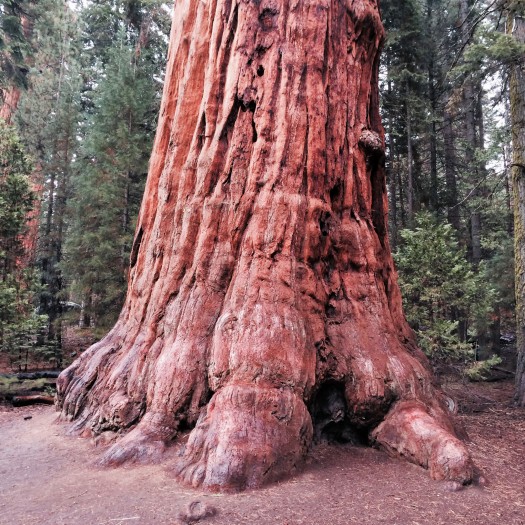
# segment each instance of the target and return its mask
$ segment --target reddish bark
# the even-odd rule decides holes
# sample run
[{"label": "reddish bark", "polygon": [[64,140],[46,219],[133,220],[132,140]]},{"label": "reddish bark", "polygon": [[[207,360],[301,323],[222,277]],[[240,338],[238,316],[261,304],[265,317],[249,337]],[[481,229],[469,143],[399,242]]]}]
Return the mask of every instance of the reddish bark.
[{"label": "reddish bark", "polygon": [[27,230],[23,237],[24,257],[20,264],[24,267],[30,267],[34,262],[36,257],[41,209],[42,197],[44,189],[42,182],[41,183],[42,176],[41,167],[37,165],[31,176],[31,188],[35,196],[35,198],[32,209],[27,216]]},{"label": "reddish bark", "polygon": [[383,166],[383,131],[379,120],[377,80],[379,53],[383,32],[376,0],[317,0],[296,2],[219,0],[176,3],[163,104],[133,251],[128,296],[118,323],[104,340],[92,347],[58,378],[58,401],[64,417],[75,421],[71,430],[84,435],[118,430],[123,436],[103,456],[106,464],[157,459],[182,430],[194,429],[174,468],[180,480],[213,489],[250,488],[293,472],[309,449],[314,431],[332,423],[341,424],[384,447],[428,468],[434,477],[470,482],[473,470],[465,446],[457,439],[423,354],[417,348],[404,318],[386,231],[386,196]]},{"label": "reddish bark", "polygon": [[14,86],[4,90],[0,90],[1,92],[0,119],[3,119],[6,123],[11,124],[12,118],[18,106],[19,100],[20,100],[21,92],[19,88]]}]

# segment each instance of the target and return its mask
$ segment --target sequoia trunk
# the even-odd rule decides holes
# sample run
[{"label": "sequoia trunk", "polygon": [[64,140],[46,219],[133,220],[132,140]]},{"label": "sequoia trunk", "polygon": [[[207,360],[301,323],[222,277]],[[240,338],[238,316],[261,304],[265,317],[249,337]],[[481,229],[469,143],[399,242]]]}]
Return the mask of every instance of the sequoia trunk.
[{"label": "sequoia trunk", "polygon": [[88,350],[58,378],[58,402],[64,416],[75,421],[72,430],[84,435],[116,430],[122,436],[104,453],[105,464],[156,460],[181,431],[192,430],[174,468],[180,480],[193,485],[222,490],[255,487],[294,471],[308,450],[314,435],[333,423],[430,469],[433,477],[470,482],[473,469],[466,449],[456,436],[423,354],[417,349],[404,317],[387,237],[385,177],[383,167],[384,140],[378,112],[378,61],[383,32],[376,0],[296,1],[193,0],[176,3],[167,75],[159,124],[133,250],[127,299],[118,322],[106,338]]}]

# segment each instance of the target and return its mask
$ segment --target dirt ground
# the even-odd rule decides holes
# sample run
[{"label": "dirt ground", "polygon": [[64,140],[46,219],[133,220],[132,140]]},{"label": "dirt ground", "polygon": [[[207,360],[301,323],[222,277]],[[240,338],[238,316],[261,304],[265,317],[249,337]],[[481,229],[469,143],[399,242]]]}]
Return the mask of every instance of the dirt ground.
[{"label": "dirt ground", "polygon": [[525,411],[509,407],[512,390],[510,381],[487,384],[450,385],[446,388],[459,400],[461,420],[469,433],[469,446],[475,461],[487,480],[486,486],[469,488],[455,493],[446,483],[432,481],[423,469],[388,456],[377,450],[346,445],[320,445],[313,450],[302,473],[293,479],[259,490],[233,495],[209,494],[179,486],[171,477],[167,466],[142,466],[113,469],[100,469],[93,464],[101,451],[88,440],[64,436],[64,426],[54,423],[56,415],[52,407],[9,408],[0,406],[0,525],[150,525],[175,525],[180,523],[178,514],[192,502],[200,501],[216,509],[217,514],[200,523],[214,525],[258,524],[263,525],[329,525],[358,524],[421,525],[428,524],[525,525]]}]

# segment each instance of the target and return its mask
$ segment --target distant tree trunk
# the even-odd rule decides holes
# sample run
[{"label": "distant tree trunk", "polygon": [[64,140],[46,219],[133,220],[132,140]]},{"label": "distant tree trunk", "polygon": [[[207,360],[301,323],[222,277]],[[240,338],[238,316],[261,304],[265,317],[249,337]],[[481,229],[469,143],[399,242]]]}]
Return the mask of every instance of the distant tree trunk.
[{"label": "distant tree trunk", "polygon": [[[502,143],[502,149],[503,167],[505,174],[504,182],[505,186],[505,199],[507,214],[507,232],[513,236],[514,228],[513,204],[511,198],[511,189],[512,183],[511,179],[512,175],[512,146],[506,141]],[[507,97],[505,97],[505,109],[504,113],[505,117],[505,128],[511,130],[510,111],[510,103]]]},{"label": "distant tree trunk", "polygon": [[[476,133],[477,113],[478,108],[474,80],[470,74],[464,79],[463,86],[463,93],[465,156],[466,169],[472,181],[473,188],[471,196],[473,200],[480,195],[478,186],[482,175],[480,172],[480,164],[476,157],[476,150],[479,144]],[[474,202],[474,206],[470,218],[470,235],[471,261],[476,268],[481,260],[481,215],[476,202]],[[460,18],[461,26],[460,31],[461,35],[462,45],[466,48],[472,36],[472,28],[470,24],[472,20],[472,0],[460,0]]]},{"label": "distant tree trunk", "polygon": [[45,188],[42,183],[42,168],[40,163],[37,163],[31,176],[32,186],[32,190],[35,196],[33,208],[28,215],[27,226],[27,230],[23,238],[25,253],[23,260],[21,261],[21,265],[26,268],[34,266],[37,255],[38,245],[38,236],[40,224],[42,207],[41,197]]},{"label": "distant tree trunk", "polygon": [[[479,173],[475,154],[477,142],[476,137],[476,105],[474,92],[471,80],[467,79],[465,82],[463,91],[465,112],[465,131],[466,153],[465,157],[466,169],[470,171],[471,178],[473,178],[472,183],[474,186],[478,183]],[[480,241],[481,235],[480,212],[476,208],[477,204],[474,202],[474,209],[471,213],[470,221],[471,233],[471,259],[473,264],[477,266],[481,259],[481,246]],[[471,195],[473,199],[477,197],[480,192],[475,186]]]},{"label": "distant tree trunk", "polygon": [[[397,194],[397,173],[397,150],[393,130],[393,124],[391,118],[389,121],[388,138],[389,160],[389,169],[387,169],[387,181],[389,193],[390,223],[390,238],[393,252],[397,248],[398,231]],[[389,98],[391,96],[392,90],[392,82],[389,78],[387,86]]]},{"label": "distant tree trunk", "polygon": [[455,152],[453,128],[452,124],[453,120],[449,112],[446,109],[444,117],[443,133],[444,143],[444,155],[445,173],[446,193],[447,215],[448,222],[454,227],[457,232],[460,228],[460,216],[458,202],[456,174],[455,169],[456,159]]},{"label": "distant tree trunk", "polygon": [[4,120],[6,123],[11,124],[13,116],[18,106],[19,101],[21,96],[21,89],[15,86],[9,88],[4,90],[0,90],[1,93],[0,118]]},{"label": "distant tree trunk", "polygon": [[212,489],[241,489],[291,474],[311,446],[313,435],[332,423],[429,468],[434,478],[470,482],[473,469],[465,446],[458,440],[428,366],[404,318],[387,236],[383,130],[379,121],[378,68],[383,31],[376,1],[244,2],[227,0],[176,2],[167,76],[156,141],[132,254],[128,297],[118,322],[106,338],[86,351],[58,380],[58,405],[64,417],[75,421],[71,430],[86,436],[107,431],[126,433],[104,455],[104,464],[155,460],[183,429],[193,429],[173,469],[183,482]]},{"label": "distant tree trunk", "polygon": [[406,123],[407,145],[407,211],[408,227],[412,226],[414,213],[414,187],[413,164],[413,151],[412,136],[410,90],[407,81],[406,94]]},{"label": "distant tree trunk", "polygon": [[397,154],[395,152],[395,145],[393,140],[392,133],[390,133],[390,168],[388,172],[388,180],[390,203],[391,224],[390,235],[392,243],[392,250],[395,251],[397,246],[399,228],[398,224],[397,199],[397,191],[396,163]]},{"label": "distant tree trunk", "polygon": [[[512,180],[514,211],[515,253],[516,310],[518,364],[517,362],[515,401],[518,406],[525,406],[525,75],[523,59],[512,68],[510,87],[510,103],[513,150],[512,171]],[[525,44],[525,12],[521,11],[512,16],[509,24],[511,32],[519,42]]]},{"label": "distant tree trunk", "polygon": [[[428,92],[431,110],[431,120],[429,128],[430,154],[430,206],[433,211],[437,211],[439,206],[438,185],[437,148],[437,132],[436,119],[438,99],[436,91],[435,78],[436,78],[435,65],[436,52],[434,45],[434,39],[429,39],[431,46],[429,50],[428,73]],[[430,32],[434,32],[434,16],[433,12],[434,4],[433,0],[427,0],[427,26]]]}]

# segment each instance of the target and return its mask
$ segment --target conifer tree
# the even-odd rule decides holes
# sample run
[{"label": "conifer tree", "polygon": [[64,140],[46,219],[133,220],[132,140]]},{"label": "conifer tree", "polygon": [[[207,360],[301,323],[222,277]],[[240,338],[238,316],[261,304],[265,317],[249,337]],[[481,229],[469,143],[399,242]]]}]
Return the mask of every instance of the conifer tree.
[{"label": "conifer tree", "polygon": [[148,60],[135,54],[135,46],[126,39],[125,33],[121,30],[119,44],[110,51],[104,78],[95,92],[93,114],[87,125],[87,132],[80,155],[80,159],[74,180],[74,196],[70,207],[72,220],[67,246],[67,270],[74,294],[88,306],[87,311],[95,317],[98,325],[107,326],[114,321],[122,305],[126,288],[126,276],[135,222],[143,190],[152,140],[153,119],[157,106],[156,87],[151,78],[155,72]]},{"label": "conifer tree", "polygon": [[[488,273],[488,269],[505,266],[510,260],[508,245],[508,209],[505,185],[490,164],[498,166],[502,140],[501,117],[493,117],[499,107],[497,93],[490,95],[484,85],[505,81],[503,77],[493,77],[517,55],[518,48],[500,33],[497,15],[499,7],[490,2],[427,0],[423,2],[402,2],[387,0],[382,5],[385,23],[389,32],[384,56],[383,107],[388,146],[387,159],[392,237],[395,242],[398,230],[408,225],[410,216],[422,208],[430,209],[438,219],[447,218],[456,231],[460,243],[468,248],[469,259],[498,292],[494,305],[493,322],[477,323],[475,328],[462,321],[458,327],[462,340],[472,335],[490,354],[490,346],[497,347],[499,334],[488,338],[489,329],[499,330],[500,308],[512,302],[508,294],[509,284],[504,272]],[[452,312],[450,321],[455,323],[462,317],[461,312]]]},{"label": "conifer tree", "polygon": [[26,227],[26,218],[33,205],[34,195],[31,190],[29,176],[32,170],[31,164],[13,128],[0,119],[0,352],[10,357],[11,363],[21,368],[23,363],[27,364],[28,353],[34,346],[36,334],[41,327],[43,320],[40,316],[36,315],[33,301],[35,293],[34,281],[31,271],[21,263],[25,250],[23,237]]},{"label": "conifer tree", "polygon": [[10,122],[13,114],[16,110],[22,89],[27,88],[28,81],[27,77],[29,68],[28,59],[31,53],[30,36],[34,13],[34,2],[30,0],[0,0],[0,115],[6,122]]},{"label": "conifer tree", "polygon": [[40,228],[33,233],[38,235],[37,252],[35,260],[40,272],[41,287],[39,311],[48,317],[47,344],[54,349],[60,364],[61,348],[61,318],[64,289],[61,265],[66,230],[65,211],[70,188],[70,178],[77,147],[77,138],[79,122],[79,104],[81,85],[78,61],[79,46],[74,14],[63,0],[43,0],[35,11],[36,16],[33,38],[38,50],[34,55],[30,87],[22,98],[17,118],[17,123],[25,142],[36,160],[37,167],[33,175],[34,183],[42,197]]}]

